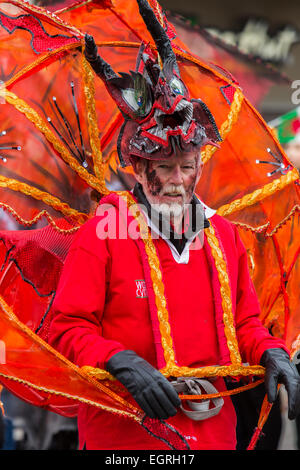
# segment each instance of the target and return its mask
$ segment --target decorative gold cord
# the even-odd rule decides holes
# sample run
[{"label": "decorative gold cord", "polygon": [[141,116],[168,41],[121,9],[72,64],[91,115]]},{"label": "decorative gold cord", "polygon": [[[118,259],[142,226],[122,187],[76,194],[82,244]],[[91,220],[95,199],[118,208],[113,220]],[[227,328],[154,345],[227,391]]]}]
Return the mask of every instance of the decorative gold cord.
[{"label": "decorative gold cord", "polygon": [[[61,392],[47,387],[43,387],[24,379],[19,378],[15,376],[10,375],[0,372],[0,377],[25,385],[39,391],[48,393],[52,395],[59,396],[73,400],[99,408],[112,413],[117,414],[134,419],[135,421],[140,422],[142,418],[142,414],[140,417],[138,414],[131,413],[127,411],[114,408],[107,406],[95,401],[79,396],[71,394],[65,392]],[[138,409],[136,409],[136,413],[140,413]],[[99,382],[97,382],[100,386]]]},{"label": "decorative gold cord", "polygon": [[[240,89],[236,89],[227,119],[222,124],[219,131],[223,141],[224,141],[231,130],[233,126],[237,121],[240,112],[244,97]],[[201,153],[202,160],[204,164],[208,162],[213,155],[218,149],[218,148],[210,145],[206,145]]]},{"label": "decorative gold cord", "polygon": [[76,232],[80,228],[81,224],[78,224],[78,226],[70,228],[71,229],[63,229],[59,227],[49,213],[45,210],[40,211],[36,216],[29,220],[27,220],[23,218],[10,206],[6,204],[0,202],[0,207],[4,210],[10,213],[13,218],[19,223],[25,226],[29,227],[33,225],[44,216],[47,219],[49,223],[57,232],[65,234],[70,234]]},{"label": "decorative gold cord", "polygon": [[[199,368],[192,368],[174,365],[160,369],[160,372],[166,377],[196,377],[200,378],[211,377],[225,377],[229,376],[236,377],[241,376],[245,377],[252,376],[263,376],[265,373],[265,368],[259,365],[249,366],[241,364],[235,364],[237,365],[217,366],[207,366]],[[107,371],[89,366],[83,366],[81,369],[83,372],[97,380],[115,380]]]},{"label": "decorative gold cord", "polygon": [[164,291],[164,285],[162,279],[162,274],[160,268],[160,263],[156,251],[147,223],[143,216],[131,210],[132,206],[136,206],[136,202],[129,192],[119,192],[118,194],[126,201],[129,210],[139,225],[141,234],[143,234],[143,241],[145,245],[145,250],[147,255],[150,268],[150,273],[153,285],[153,289],[155,294],[155,300],[156,304],[161,336],[162,345],[164,353],[164,356],[167,367],[173,367],[175,364],[175,357],[170,328],[167,306]]},{"label": "decorative gold cord", "polygon": [[267,222],[267,223],[257,227],[254,227],[244,223],[235,221],[231,221],[231,223],[242,229],[256,233],[260,233],[264,232],[264,234],[270,225],[270,222]]},{"label": "decorative gold cord", "polygon": [[296,213],[300,211],[300,205],[295,205],[286,217],[279,222],[270,233],[267,233],[266,236],[271,237],[284,225],[289,221],[289,219],[293,217]]},{"label": "decorative gold cord", "polygon": [[286,224],[296,213],[300,212],[300,205],[296,204],[291,210],[286,217],[285,217],[274,227],[272,231],[268,233],[267,230],[269,226],[270,228],[270,221],[265,224],[257,227],[254,227],[244,223],[235,221],[231,221],[231,223],[242,229],[250,231],[256,233],[261,233],[263,232],[265,237],[271,237],[278,232],[282,226]]},{"label": "decorative gold cord", "polygon": [[72,219],[77,221],[80,225],[87,221],[89,217],[88,215],[77,211],[69,206],[68,204],[61,201],[57,198],[46,192],[40,190],[23,182],[0,175],[0,187],[10,189],[32,197],[43,202],[64,215],[72,218]]},{"label": "decorative gold cord", "polygon": [[248,207],[258,202],[280,190],[300,178],[298,172],[295,168],[286,174],[277,179],[276,179],[251,193],[246,195],[239,199],[237,199],[230,203],[222,206],[217,210],[217,214],[225,217],[230,214]]},{"label": "decorative gold cord", "polygon": [[[94,169],[95,174],[98,179],[99,184],[101,188],[101,191],[97,190],[103,195],[108,194],[109,190],[106,188],[105,179],[105,166],[102,159],[101,145],[99,135],[99,131],[97,121],[95,102],[94,74],[83,53],[82,54],[82,60],[83,84],[85,98],[87,117],[89,130],[90,142],[93,155]],[[84,44],[82,46],[84,49]]]}]

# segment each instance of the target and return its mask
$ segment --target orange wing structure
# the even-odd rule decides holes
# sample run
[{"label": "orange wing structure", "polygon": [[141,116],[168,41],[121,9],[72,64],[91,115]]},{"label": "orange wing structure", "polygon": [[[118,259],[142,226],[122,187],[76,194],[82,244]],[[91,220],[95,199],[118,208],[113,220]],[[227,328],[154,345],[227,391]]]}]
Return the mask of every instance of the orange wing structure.
[{"label": "orange wing structure", "polygon": [[[108,194],[109,166],[117,168],[116,141],[123,118],[101,81],[96,80],[82,53],[85,33],[93,34],[102,55],[116,71],[133,70],[141,41],[149,42],[155,52],[153,41],[139,15],[135,1],[115,0],[87,1],[75,4],[54,14],[19,0],[11,0],[0,3],[1,84],[0,89],[0,206],[16,221],[16,231],[0,231],[1,276],[0,281],[0,383],[27,402],[73,417],[79,402],[89,403],[143,423],[142,413],[119,395],[112,382],[95,380],[88,369],[79,369],[55,351],[45,342],[51,307],[60,272],[73,237],[80,226],[94,214],[93,193]],[[155,0],[148,1],[171,37],[183,80],[189,87],[192,97],[203,99],[214,116],[223,140],[219,149],[207,145],[203,150],[204,171],[197,190],[199,196],[211,207],[237,225],[248,252],[250,269],[261,303],[263,323],[277,336],[287,337],[289,345],[294,341],[298,318],[296,293],[299,246],[299,175],[285,155],[278,141],[261,117],[245,97],[239,85],[230,74],[206,63],[188,51],[175,35]],[[173,448],[182,448],[182,442],[175,442]]]}]

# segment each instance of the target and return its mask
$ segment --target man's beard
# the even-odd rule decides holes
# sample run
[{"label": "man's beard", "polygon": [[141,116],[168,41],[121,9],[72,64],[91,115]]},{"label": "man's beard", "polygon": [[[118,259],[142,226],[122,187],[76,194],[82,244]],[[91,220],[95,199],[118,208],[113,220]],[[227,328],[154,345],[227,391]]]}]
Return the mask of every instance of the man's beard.
[{"label": "man's beard", "polygon": [[[179,185],[169,184],[162,188],[159,195],[155,197],[148,196],[148,199],[153,209],[160,214],[166,219],[171,220],[174,218],[178,218],[183,216],[185,208],[185,204],[189,202],[187,196],[186,192],[183,185]],[[170,196],[175,195],[181,195],[181,202],[167,203],[169,202],[159,202],[159,199],[166,195]]]},{"label": "man's beard", "polygon": [[160,204],[155,204],[153,208],[165,218],[168,219],[177,218],[183,216],[184,210],[184,205],[183,205],[176,203],[171,204],[164,203]]}]

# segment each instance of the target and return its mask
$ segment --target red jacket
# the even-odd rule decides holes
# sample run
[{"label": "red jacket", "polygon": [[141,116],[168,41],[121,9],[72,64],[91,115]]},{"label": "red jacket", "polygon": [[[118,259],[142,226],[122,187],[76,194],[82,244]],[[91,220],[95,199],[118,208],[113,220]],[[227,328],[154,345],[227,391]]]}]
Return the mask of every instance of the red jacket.
[{"label": "red jacket", "polygon": [[[104,216],[95,216],[80,229],[67,257],[53,307],[55,315],[50,328],[49,339],[51,344],[78,366],[90,365],[104,369],[107,360],[114,354],[124,349],[131,349],[159,369],[142,260],[136,241],[130,238],[118,239],[111,237],[102,240],[96,235],[104,220]],[[159,257],[165,289],[169,318],[177,364],[190,367],[199,367],[219,364],[222,360],[220,338],[215,319],[210,267],[204,249],[189,249],[188,261],[180,264],[175,260],[169,246],[165,240],[158,238],[153,240]],[[259,305],[248,271],[247,256],[235,226],[215,214],[211,219],[218,232],[226,258],[234,306],[237,337],[243,361],[252,364],[259,364],[262,353],[270,347],[284,347],[281,341],[270,336],[259,320]],[[78,416],[80,446],[86,445],[86,449],[169,449],[164,443],[154,438],[135,422],[86,405],[80,405]],[[236,444],[235,431],[236,421],[234,409],[230,398],[225,398],[224,406],[217,416],[198,422],[190,420],[180,411],[168,421],[184,435],[192,449],[234,449]],[[227,389],[223,379],[219,377],[214,384],[219,391]],[[118,231],[119,227],[118,210],[111,209],[111,214],[116,217]],[[103,201],[116,204],[116,196],[109,197]]]}]

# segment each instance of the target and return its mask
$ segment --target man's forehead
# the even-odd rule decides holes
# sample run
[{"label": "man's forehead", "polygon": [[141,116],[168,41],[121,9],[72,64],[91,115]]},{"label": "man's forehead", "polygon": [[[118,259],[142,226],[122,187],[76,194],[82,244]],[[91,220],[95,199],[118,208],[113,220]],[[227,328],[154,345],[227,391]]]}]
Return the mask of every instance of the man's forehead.
[{"label": "man's forehead", "polygon": [[179,152],[175,155],[163,160],[157,160],[152,162],[156,164],[156,166],[162,164],[173,164],[185,162],[194,162],[200,159],[201,155],[199,151],[193,151],[191,152],[179,153]]}]

